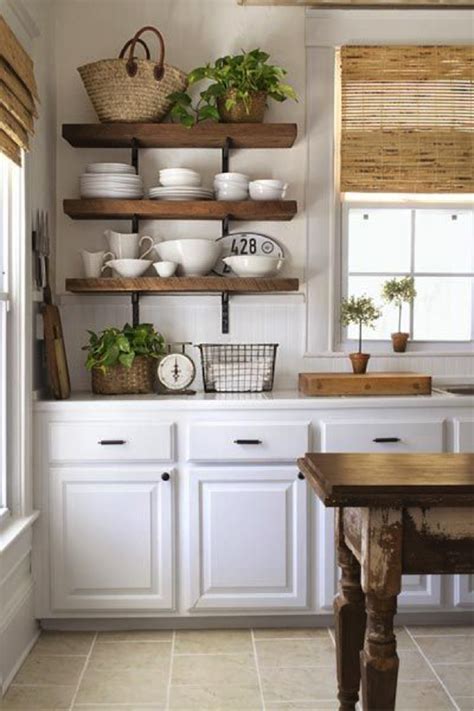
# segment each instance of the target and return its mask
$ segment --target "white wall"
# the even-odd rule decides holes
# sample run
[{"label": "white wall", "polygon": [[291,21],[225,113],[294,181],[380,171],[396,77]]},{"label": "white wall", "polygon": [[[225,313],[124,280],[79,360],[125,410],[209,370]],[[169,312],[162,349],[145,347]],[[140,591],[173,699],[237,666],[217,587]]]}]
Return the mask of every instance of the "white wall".
[{"label": "white wall", "polygon": [[[111,324],[121,324],[131,316],[127,300],[121,297],[104,298],[64,295],[64,281],[67,276],[81,276],[80,248],[99,249],[104,243],[102,232],[115,223],[72,221],[62,213],[62,199],[78,195],[78,176],[88,162],[111,158],[130,160],[128,151],[73,149],[61,137],[61,124],[67,122],[94,122],[96,118],[76,70],[79,65],[99,58],[116,56],[124,42],[142,25],[153,24],[161,28],[166,40],[168,61],[187,70],[227,53],[259,46],[269,52],[274,60],[289,69],[288,80],[297,88],[300,103],[272,104],[265,120],[297,122],[299,136],[295,147],[288,150],[236,152],[231,158],[231,166],[257,177],[284,177],[291,185],[289,197],[298,200],[300,214],[290,223],[233,223],[231,230],[254,229],[274,236],[283,244],[290,258],[284,274],[302,279],[301,294],[275,297],[234,297],[231,301],[231,333],[227,338],[220,335],[219,297],[147,297],[143,302],[142,319],[150,319],[168,340],[216,341],[268,340],[280,343],[276,385],[280,388],[295,387],[298,370],[348,370],[348,359],[331,356],[304,358],[306,338],[305,273],[307,246],[325,239],[325,235],[307,234],[305,200],[307,133],[318,134],[318,116],[306,131],[306,80],[305,17],[303,8],[267,7],[241,7],[233,0],[85,0],[61,0],[57,5],[56,30],[58,111],[57,116],[57,290],[61,300],[73,386],[83,389],[88,387],[88,377],[82,368],[83,355],[80,351],[86,328],[101,328]],[[208,182],[219,168],[219,153],[210,151],[147,150],[142,152],[141,170],[147,186],[155,183],[158,169],[167,166],[188,166],[201,170]],[[439,375],[474,374],[474,358],[391,357],[373,358],[372,369],[423,370]],[[221,226],[211,222],[142,222],[140,232],[171,238],[186,236],[217,237]],[[329,314],[314,316],[309,313],[311,331],[326,331]],[[128,229],[129,222],[116,222],[116,228]],[[317,272],[318,265],[312,264],[312,272]]]}]

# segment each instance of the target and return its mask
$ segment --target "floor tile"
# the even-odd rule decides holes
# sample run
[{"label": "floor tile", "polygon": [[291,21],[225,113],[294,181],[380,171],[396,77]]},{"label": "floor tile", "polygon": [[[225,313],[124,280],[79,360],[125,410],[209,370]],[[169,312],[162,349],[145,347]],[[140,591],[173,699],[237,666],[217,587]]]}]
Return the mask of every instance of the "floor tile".
[{"label": "floor tile", "polygon": [[474,626],[414,626],[408,625],[408,629],[415,637],[422,636],[451,636],[455,635],[474,636]]},{"label": "floor tile", "polygon": [[453,697],[460,711],[474,711],[474,697]]},{"label": "floor tile", "polygon": [[425,655],[433,663],[443,662],[450,663],[474,663],[474,637],[452,637],[442,636],[440,637],[418,637],[417,642]]},{"label": "floor tile", "polygon": [[298,638],[296,639],[316,638],[320,638],[324,639],[328,638],[328,633],[327,628],[268,628],[264,629],[253,629],[255,640],[278,639],[282,638],[287,639]]},{"label": "floor tile", "polygon": [[76,686],[17,686],[13,684],[9,688],[5,696],[0,702],[0,708],[4,711],[16,710],[27,711],[38,711],[42,710],[47,711],[54,711],[62,709],[69,709],[71,703],[75,692]]},{"label": "floor tile", "polygon": [[435,664],[434,667],[438,675],[446,686],[452,696],[474,696],[474,689],[473,666],[470,664]]},{"label": "floor tile", "polygon": [[413,649],[411,650],[416,649],[415,644],[405,629],[401,628],[396,628],[395,632],[397,643],[397,650]]},{"label": "floor tile", "polygon": [[88,668],[81,682],[76,700],[76,705],[85,704],[163,704],[166,700],[169,674],[155,669],[139,669],[101,670]]},{"label": "floor tile", "polygon": [[166,707],[166,703],[164,702],[159,704],[135,705],[121,705],[118,708],[117,704],[107,704],[93,705],[75,704],[73,708],[76,711],[163,711]]},{"label": "floor tile", "polygon": [[113,670],[138,668],[143,669],[157,669],[168,672],[171,656],[171,642],[119,642],[117,643],[99,643],[95,645],[89,660],[88,668],[98,670]]},{"label": "floor tile", "polygon": [[194,686],[190,685],[180,686],[171,686],[170,703],[170,709],[175,710],[204,711],[222,709],[240,711],[258,711],[262,710],[261,694],[257,683],[240,683],[236,684]]},{"label": "floor tile", "polygon": [[121,642],[148,641],[152,642],[163,641],[172,641],[173,630],[128,630],[126,631],[114,631],[100,632],[98,633],[97,642]]},{"label": "floor tile", "polygon": [[322,701],[296,702],[287,702],[271,704],[270,705],[266,704],[265,711],[332,711],[340,709],[337,700],[320,700]]},{"label": "floor tile", "polygon": [[253,655],[230,655],[182,656],[176,656],[173,661],[172,680],[172,685],[180,685],[187,684],[203,686],[210,684],[228,684],[255,683],[257,679],[255,661]]},{"label": "floor tile", "polygon": [[250,630],[181,630],[176,632],[175,645],[175,654],[195,654],[244,653],[252,654],[253,650],[252,640]]},{"label": "floor tile", "polygon": [[335,651],[332,643],[328,636],[323,639],[291,640],[264,640],[256,642],[256,646],[259,668],[272,667],[300,667],[329,666],[333,667],[335,663]]},{"label": "floor tile", "polygon": [[321,667],[305,668],[283,669],[275,668],[261,669],[260,674],[266,706],[276,702],[289,702],[336,699],[336,676],[332,669]]},{"label": "floor tile", "polygon": [[399,650],[399,656],[400,662],[398,679],[402,682],[405,681],[434,681],[436,678],[429,666],[423,658],[417,651],[407,650]]},{"label": "floor tile", "polygon": [[27,684],[58,685],[73,685],[78,683],[80,675],[84,667],[87,658],[83,656],[58,657],[58,656],[37,655],[32,654],[26,660],[15,678],[15,684]]},{"label": "floor tile", "polygon": [[43,631],[33,649],[34,654],[59,655],[88,655],[95,636],[94,632],[65,632]]},{"label": "floor tile", "polygon": [[449,698],[441,686],[437,681],[429,682],[412,682],[400,682],[397,687],[396,708],[397,711],[425,711],[427,708],[430,711],[453,711],[454,707]]}]

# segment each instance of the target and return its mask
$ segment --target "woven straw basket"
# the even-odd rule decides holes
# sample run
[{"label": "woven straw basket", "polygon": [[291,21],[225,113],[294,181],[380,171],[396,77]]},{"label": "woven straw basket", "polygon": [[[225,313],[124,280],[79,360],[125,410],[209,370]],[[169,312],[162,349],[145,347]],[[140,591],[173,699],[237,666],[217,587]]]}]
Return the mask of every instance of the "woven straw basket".
[{"label": "woven straw basket", "polygon": [[105,374],[100,369],[94,368],[92,371],[92,393],[105,395],[126,394],[146,394],[154,392],[154,386],[156,367],[156,360],[152,358],[144,356],[136,356],[130,369],[120,364],[109,368]]},{"label": "woven straw basket", "polygon": [[[155,27],[147,26],[139,30],[132,39],[127,42],[117,59],[106,59],[81,66],[78,70],[90,99],[100,121],[104,123],[115,122],[158,122],[163,119],[172,107],[172,102],[166,98],[171,93],[184,90],[187,85],[187,75],[179,69],[164,63],[165,47],[161,33]],[[160,56],[157,62],[151,60],[148,46],[139,37],[148,30],[156,34],[160,45]],[[142,45],[146,52],[146,59],[136,59],[135,52],[137,43]]]}]

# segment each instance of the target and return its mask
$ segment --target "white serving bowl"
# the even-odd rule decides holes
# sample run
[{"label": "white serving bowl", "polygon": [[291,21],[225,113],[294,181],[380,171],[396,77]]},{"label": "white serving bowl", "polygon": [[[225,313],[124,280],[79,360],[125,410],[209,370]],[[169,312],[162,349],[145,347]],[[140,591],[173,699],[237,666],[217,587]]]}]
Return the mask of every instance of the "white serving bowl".
[{"label": "white serving bowl", "polygon": [[177,169],[176,171],[162,170],[159,174],[159,180],[162,186],[167,187],[200,187],[202,180],[200,174],[193,171],[181,170]]},{"label": "white serving bowl", "polygon": [[152,263],[152,260],[136,259],[113,259],[115,260],[110,260],[105,263],[104,267],[110,267],[119,274],[119,276],[126,278],[135,278],[144,274],[148,269]]},{"label": "white serving bowl", "polygon": [[268,277],[276,275],[282,267],[284,258],[261,255],[233,255],[223,259],[224,263],[228,265],[236,275],[243,277]]},{"label": "white serving bowl", "polygon": [[[249,183],[249,191],[251,199],[256,200],[283,200],[286,194],[288,184],[277,181],[253,181]],[[273,185],[269,183],[275,183]]]},{"label": "white serving bowl", "polygon": [[234,184],[236,185],[229,184],[228,186],[224,187],[215,186],[215,191],[217,200],[222,201],[242,201],[248,199],[248,191],[246,186]]},{"label": "white serving bowl", "polygon": [[178,263],[178,273],[185,276],[203,276],[209,273],[220,256],[222,248],[220,243],[205,239],[182,239],[180,240],[171,240],[162,242],[156,246],[156,250],[161,260],[168,261],[172,261]]},{"label": "white serving bowl", "polygon": [[215,175],[214,179],[214,183],[220,183],[218,184],[229,183],[243,183],[248,185],[249,181],[249,177],[245,174],[234,172],[229,172],[225,173],[220,173]]},{"label": "white serving bowl", "polygon": [[162,261],[160,262],[154,262],[153,266],[158,275],[163,278],[167,278],[171,277],[175,274],[177,267],[177,263],[172,261]]}]

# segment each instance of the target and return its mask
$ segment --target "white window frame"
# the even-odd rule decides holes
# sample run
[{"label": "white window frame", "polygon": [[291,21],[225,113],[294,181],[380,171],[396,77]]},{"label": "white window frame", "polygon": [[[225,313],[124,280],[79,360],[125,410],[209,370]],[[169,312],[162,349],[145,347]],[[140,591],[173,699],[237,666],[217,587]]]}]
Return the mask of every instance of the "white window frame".
[{"label": "white window frame", "polygon": [[[326,357],[346,357],[346,353],[340,350],[339,321],[336,314],[340,297],[339,293],[341,249],[340,233],[342,220],[338,168],[338,126],[340,94],[336,69],[336,59],[339,48],[347,44],[472,44],[472,25],[474,14],[473,10],[336,10],[308,9],[306,13],[306,123],[307,157],[306,204],[307,220],[305,285],[306,301],[305,358]],[[435,356],[459,357],[459,350],[441,350],[441,345],[422,349],[411,344],[407,354],[396,354],[386,347],[383,353],[374,352],[375,357],[393,358]]]}]

